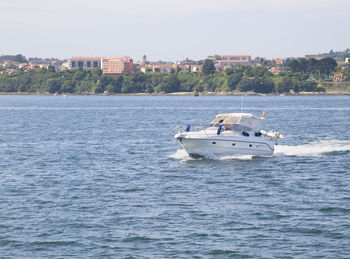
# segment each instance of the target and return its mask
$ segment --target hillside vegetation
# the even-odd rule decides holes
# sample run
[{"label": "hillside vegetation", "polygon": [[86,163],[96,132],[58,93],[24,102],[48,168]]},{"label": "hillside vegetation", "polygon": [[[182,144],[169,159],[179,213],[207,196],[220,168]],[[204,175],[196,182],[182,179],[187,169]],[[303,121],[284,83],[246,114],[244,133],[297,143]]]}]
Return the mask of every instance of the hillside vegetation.
[{"label": "hillside vegetation", "polygon": [[325,58],[321,60],[316,60],[296,59],[290,60],[283,66],[283,70],[277,74],[271,73],[268,66],[264,65],[236,67],[217,72],[211,60],[205,60],[203,68],[203,72],[199,73],[184,72],[173,70],[169,73],[161,73],[157,72],[145,73],[140,72],[119,76],[111,76],[103,75],[100,69],[91,71],[77,70],[66,70],[56,72],[53,67],[39,69],[35,71],[24,72],[20,70],[12,74],[3,73],[0,77],[0,92],[52,93],[102,93],[106,92],[113,93],[152,93],[163,92],[167,93],[176,92],[191,92],[195,90],[210,92],[240,92],[273,93],[324,92],[332,86],[322,83],[322,82],[331,76],[334,71],[342,70],[345,76],[345,80],[349,79],[348,65],[346,68],[340,68],[333,58]]}]

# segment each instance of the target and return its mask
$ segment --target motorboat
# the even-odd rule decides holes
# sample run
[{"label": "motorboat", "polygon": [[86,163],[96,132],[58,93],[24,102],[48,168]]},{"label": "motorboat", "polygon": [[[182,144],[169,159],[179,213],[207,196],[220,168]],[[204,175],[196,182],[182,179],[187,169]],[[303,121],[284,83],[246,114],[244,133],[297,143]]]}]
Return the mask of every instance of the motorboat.
[{"label": "motorboat", "polygon": [[211,121],[208,125],[203,128],[192,130],[189,123],[186,128],[177,127],[178,132],[174,137],[191,157],[203,157],[213,155],[238,155],[269,156],[273,155],[275,147],[278,140],[283,138],[283,135],[276,131],[266,131],[261,129],[262,123],[265,118],[265,111],[260,118],[249,113],[238,113],[218,114],[215,119]]}]

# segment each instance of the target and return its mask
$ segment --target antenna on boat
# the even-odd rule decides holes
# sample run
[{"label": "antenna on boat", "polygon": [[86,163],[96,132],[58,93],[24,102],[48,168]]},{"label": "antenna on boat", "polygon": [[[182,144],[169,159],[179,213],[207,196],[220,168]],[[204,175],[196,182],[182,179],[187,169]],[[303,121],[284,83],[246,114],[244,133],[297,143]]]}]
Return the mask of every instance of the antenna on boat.
[{"label": "antenna on boat", "polygon": [[240,106],[241,110],[241,114],[243,111],[243,94],[241,94],[241,104]]}]

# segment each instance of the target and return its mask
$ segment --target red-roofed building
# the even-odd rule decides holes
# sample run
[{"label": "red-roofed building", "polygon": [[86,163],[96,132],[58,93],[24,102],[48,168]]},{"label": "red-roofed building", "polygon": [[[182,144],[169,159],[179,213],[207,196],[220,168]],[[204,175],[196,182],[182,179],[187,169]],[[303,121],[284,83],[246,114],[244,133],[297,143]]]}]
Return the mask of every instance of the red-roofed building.
[{"label": "red-roofed building", "polygon": [[335,82],[339,82],[343,81],[344,75],[343,73],[337,72],[333,74],[335,75],[334,76],[333,81]]},{"label": "red-roofed building", "polygon": [[10,69],[6,69],[6,73],[11,74],[18,72],[16,71],[18,70],[14,69],[8,68]]},{"label": "red-roofed building", "polygon": [[22,69],[20,68],[30,67],[30,65],[26,63],[22,63],[18,65],[18,68]]},{"label": "red-roofed building", "polygon": [[284,68],[278,67],[272,67],[268,70],[271,72],[276,74],[284,70],[282,69]]},{"label": "red-roofed building", "polygon": [[284,59],[282,58],[273,58],[272,61],[276,63],[274,64],[280,65],[284,63]]}]

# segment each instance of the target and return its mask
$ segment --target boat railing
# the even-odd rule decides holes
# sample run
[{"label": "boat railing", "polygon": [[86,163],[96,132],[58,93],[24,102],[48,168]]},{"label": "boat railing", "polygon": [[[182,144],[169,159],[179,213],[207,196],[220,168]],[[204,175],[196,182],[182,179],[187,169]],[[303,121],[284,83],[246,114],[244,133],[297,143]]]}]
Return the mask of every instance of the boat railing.
[{"label": "boat railing", "polygon": [[207,136],[208,137],[209,137],[208,133],[206,131],[206,127],[202,128],[204,127],[198,126],[191,126],[189,131],[186,130],[187,127],[183,126],[176,126],[175,128],[178,133],[191,132],[192,134],[199,135],[203,135],[203,134]]}]

